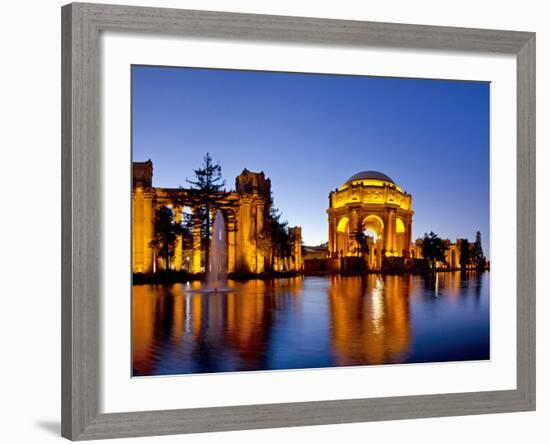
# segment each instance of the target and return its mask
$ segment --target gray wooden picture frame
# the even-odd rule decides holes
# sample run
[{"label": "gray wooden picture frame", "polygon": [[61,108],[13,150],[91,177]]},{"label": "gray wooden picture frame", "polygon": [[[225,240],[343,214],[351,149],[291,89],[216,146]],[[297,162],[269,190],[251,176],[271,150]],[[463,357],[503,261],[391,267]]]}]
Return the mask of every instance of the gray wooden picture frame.
[{"label": "gray wooden picture frame", "polygon": [[[312,425],[535,410],[535,33],[520,32],[260,15],[75,3],[62,7],[62,436],[74,440]],[[100,55],[99,34],[105,31],[164,34],[262,41],[277,41],[346,46],[370,46],[510,54],[517,59],[517,388],[513,390],[310,402],[116,413],[101,413],[99,409],[100,263],[101,257],[100,192],[101,184],[99,79],[100,75]]]}]

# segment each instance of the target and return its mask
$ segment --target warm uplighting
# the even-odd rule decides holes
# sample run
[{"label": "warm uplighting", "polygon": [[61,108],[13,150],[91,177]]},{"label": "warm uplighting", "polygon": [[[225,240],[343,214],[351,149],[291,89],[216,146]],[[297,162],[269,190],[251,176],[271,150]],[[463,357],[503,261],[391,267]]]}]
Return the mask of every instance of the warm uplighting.
[{"label": "warm uplighting", "polygon": [[403,221],[401,218],[397,218],[396,221],[396,233],[404,233],[405,231],[405,226]]},{"label": "warm uplighting", "polygon": [[[151,160],[144,162],[133,162],[134,180],[132,214],[133,272],[149,274],[168,269],[178,272],[183,270],[190,273],[201,273],[205,271],[205,243],[203,237],[200,216],[200,205],[196,202],[194,190],[181,188],[162,188],[153,186],[153,164]],[[300,227],[287,227],[291,252],[290,257],[281,258],[268,256],[272,246],[266,245],[264,228],[267,224],[267,219],[271,202],[271,182],[262,172],[258,173],[244,169],[236,179],[236,190],[231,192],[219,191],[216,205],[222,208],[227,244],[227,271],[241,273],[262,273],[266,271],[300,271],[302,262],[301,251],[302,236]],[[152,241],[154,237],[154,220],[156,211],[163,207],[169,208],[177,225],[184,226],[184,219],[189,220],[189,245],[184,245],[182,233],[178,235],[169,265],[160,254],[156,254]],[[212,221],[215,212],[210,212]]]},{"label": "warm uplighting", "polygon": [[[328,249],[331,258],[347,257],[367,255],[366,261],[370,268],[381,269],[383,265],[383,258],[410,258],[412,231],[412,195],[405,193],[388,175],[375,171],[364,171],[354,175],[343,185],[335,191],[331,192],[329,196],[330,207],[327,211],[329,222],[329,238]],[[359,233],[368,231],[373,240],[363,240]]]},{"label": "warm uplighting", "polygon": [[344,216],[339,221],[337,227],[337,231],[341,233],[346,233],[347,231],[349,220],[349,218]]},{"label": "warm uplighting", "polygon": [[398,186],[389,182],[381,180],[362,179],[364,180],[356,180],[349,182],[347,182],[339,188],[340,191],[344,190],[351,186],[355,186],[359,185],[361,186],[376,187],[392,186],[400,192],[404,191]]}]

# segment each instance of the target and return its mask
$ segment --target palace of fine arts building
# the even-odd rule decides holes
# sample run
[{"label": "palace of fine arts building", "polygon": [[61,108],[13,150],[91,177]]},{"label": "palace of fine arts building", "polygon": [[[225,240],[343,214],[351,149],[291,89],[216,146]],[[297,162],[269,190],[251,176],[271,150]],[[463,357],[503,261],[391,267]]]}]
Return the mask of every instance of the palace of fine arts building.
[{"label": "palace of fine arts building", "polygon": [[[188,188],[163,188],[154,186],[153,161],[133,162],[132,225],[132,273],[148,275],[167,270],[195,275],[205,272],[210,240],[216,212],[223,214],[224,233],[227,250],[224,265],[228,274],[251,276],[274,272],[313,273],[416,272],[429,270],[430,261],[424,257],[424,242],[422,238],[412,241],[413,219],[413,197],[387,175],[377,171],[364,171],[354,174],[339,187],[328,193],[328,208],[325,214],[311,215],[320,221],[327,220],[327,243],[316,246],[302,245],[302,227],[284,225],[283,247],[276,231],[282,227],[274,223],[273,216],[271,182],[264,172],[254,172],[244,169],[235,179],[235,189],[231,191],[217,190],[209,194],[208,227],[204,226],[204,197],[199,189]],[[441,240],[442,254],[432,262],[437,270],[471,269],[476,266],[470,259],[466,265],[461,259],[461,253],[474,251],[475,245],[464,239],[453,241]],[[187,227],[175,233],[172,244],[167,251],[155,244],[156,216],[160,209],[167,209],[174,225]]]}]

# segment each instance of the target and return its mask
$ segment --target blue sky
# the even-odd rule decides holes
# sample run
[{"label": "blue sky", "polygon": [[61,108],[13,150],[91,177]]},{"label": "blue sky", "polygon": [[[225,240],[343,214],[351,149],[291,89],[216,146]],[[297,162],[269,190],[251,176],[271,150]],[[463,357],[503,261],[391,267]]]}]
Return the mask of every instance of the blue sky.
[{"label": "blue sky", "polygon": [[306,245],[317,245],[328,239],[326,212],[329,193],[358,171],[377,170],[386,174],[413,196],[413,239],[422,236],[424,232],[434,231],[444,238],[474,238],[476,230],[481,230],[485,253],[489,254],[489,83],[456,81],[331,75],[134,66],[132,70],[132,120],[133,156],[134,161],[152,160],[154,165],[154,185],[162,188],[184,185],[207,151],[221,164],[227,190],[233,189],[235,177],[245,168],[254,171],[263,171],[271,179],[275,203],[289,224],[302,226]]}]

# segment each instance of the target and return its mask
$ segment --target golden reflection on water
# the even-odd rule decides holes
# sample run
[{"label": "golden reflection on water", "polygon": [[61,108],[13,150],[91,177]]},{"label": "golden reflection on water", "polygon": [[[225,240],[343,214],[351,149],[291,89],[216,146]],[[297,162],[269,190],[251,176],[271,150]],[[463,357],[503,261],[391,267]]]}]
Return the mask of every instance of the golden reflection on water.
[{"label": "golden reflection on water", "polygon": [[380,364],[400,361],[400,357],[407,349],[410,338],[409,305],[410,277],[388,276],[384,281],[379,275],[369,275],[365,277],[353,277],[349,278],[335,277],[331,279],[329,288],[330,310],[332,318],[332,337],[338,365],[367,364]]},{"label": "golden reflection on water", "polygon": [[466,280],[457,273],[444,273],[435,280],[418,279],[411,276],[390,276],[370,275],[355,277],[292,278],[273,281],[254,280],[230,283],[235,290],[229,293],[209,294],[197,292],[201,283],[163,285],[137,285],[133,287],[132,326],[133,367],[135,375],[175,374],[184,373],[377,364],[406,362],[413,348],[415,330],[411,318],[411,305],[420,304],[423,313],[430,315],[434,302],[444,294],[446,306],[458,304],[464,295],[477,290],[478,296],[482,284]]}]

